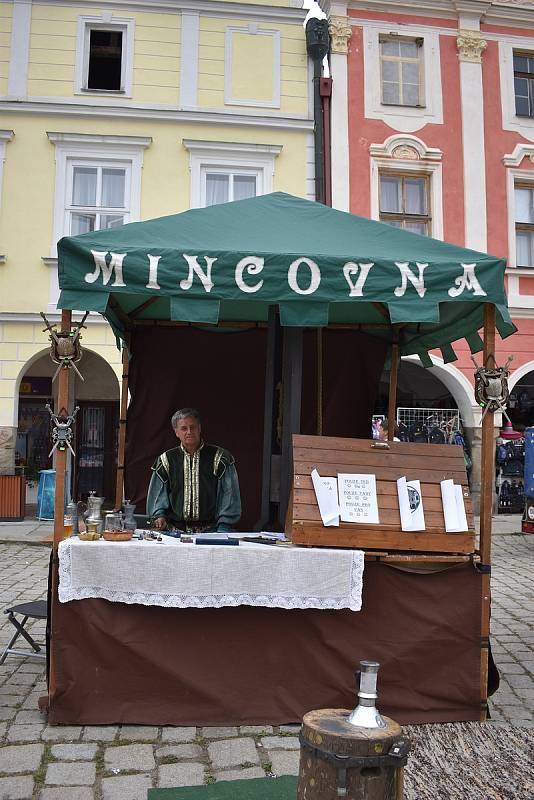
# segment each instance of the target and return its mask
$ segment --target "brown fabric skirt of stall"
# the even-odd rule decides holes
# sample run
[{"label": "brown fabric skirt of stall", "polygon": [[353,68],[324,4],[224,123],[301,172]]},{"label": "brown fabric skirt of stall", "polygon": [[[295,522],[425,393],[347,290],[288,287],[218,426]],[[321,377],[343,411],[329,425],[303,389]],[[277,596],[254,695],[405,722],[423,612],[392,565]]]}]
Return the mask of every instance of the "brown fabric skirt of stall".
[{"label": "brown fabric skirt of stall", "polygon": [[402,723],[441,722],[479,720],[480,711],[480,577],[469,563],[435,574],[409,574],[372,561],[365,568],[362,612],[335,610],[290,610],[245,606],[215,609],[178,609],[119,604],[97,599],[55,603],[54,628],[51,644],[56,672],[56,692],[51,701],[49,720],[52,724],[99,724],[202,725],[279,724],[299,722],[305,712],[318,708],[351,708],[356,704],[355,672],[361,659],[378,660],[381,665],[378,684],[380,711]]}]

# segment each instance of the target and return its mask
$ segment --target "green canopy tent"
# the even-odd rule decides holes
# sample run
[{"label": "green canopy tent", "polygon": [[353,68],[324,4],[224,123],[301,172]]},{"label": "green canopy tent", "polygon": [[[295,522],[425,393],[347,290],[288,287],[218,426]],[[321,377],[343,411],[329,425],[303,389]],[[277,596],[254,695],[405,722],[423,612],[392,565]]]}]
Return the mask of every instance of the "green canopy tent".
[{"label": "green canopy tent", "polygon": [[[484,349],[484,363],[494,365],[496,327],[503,338],[515,330],[507,311],[504,282],[504,260],[397,229],[285,194],[274,194],[63,239],[58,244],[58,262],[63,331],[71,331],[71,309],[86,310],[103,313],[120,340],[135,352],[135,335],[144,326],[208,325],[215,329],[252,324],[268,326],[268,349],[279,325],[284,338],[282,464],[285,469],[281,481],[286,503],[291,471],[291,435],[299,431],[303,328],[356,328],[387,343],[391,350],[390,409],[394,407],[394,384],[399,355],[417,354],[424,365],[431,365],[429,350],[440,347],[445,361],[455,360],[454,342],[465,337],[473,353]],[[482,482],[480,559],[484,568],[475,590],[483,608],[471,604],[469,629],[486,638],[477,656],[480,664],[480,698],[485,699],[489,621],[489,573],[491,538],[493,415],[490,411],[482,422]],[[269,392],[271,410],[274,389],[273,350],[267,352],[264,430],[263,469],[267,465],[272,418],[268,419]],[[56,549],[62,536],[65,453],[58,453],[54,539]],[[69,408],[68,369],[59,372],[59,407]],[[56,657],[52,658],[49,694],[53,710]],[[71,710],[55,712],[54,721],[75,721]],[[126,418],[127,383],[123,381],[121,420]],[[52,577],[53,607],[57,610],[57,569]],[[473,670],[470,666],[468,680],[472,690]],[[62,609],[60,616],[78,613]],[[484,341],[478,333],[484,327]],[[178,719],[170,724],[186,724]],[[65,680],[60,691],[65,695]]]},{"label": "green canopy tent", "polygon": [[279,305],[281,326],[324,326],[341,323],[375,327],[375,334],[390,338],[394,324],[402,326],[398,333],[400,355],[419,354],[428,365],[428,349],[440,347],[447,362],[455,359],[451,343],[465,337],[474,352],[483,348],[477,332],[483,327],[483,308],[488,302],[497,308],[497,327],[503,338],[515,330],[508,313],[503,283],[505,260],[428,238],[282,193],[267,195],[62,239],[58,244],[59,308],[102,312],[119,336],[124,338],[131,320],[171,320],[216,324],[222,321],[267,321],[270,305]]},{"label": "green canopy tent", "polygon": [[[496,307],[496,325],[503,338],[515,330],[508,313],[503,280],[505,260],[431,239],[282,193],[273,194],[62,239],[58,246],[60,308],[90,310],[104,314],[118,337],[130,345],[130,334],[135,327],[166,321],[198,324],[267,323],[277,308],[287,347],[284,382],[291,390],[285,393],[285,427],[283,436],[280,517],[284,519],[291,477],[291,434],[299,431],[301,336],[302,327],[359,327],[374,336],[392,343],[392,381],[389,417],[394,413],[397,356],[417,354],[425,367],[432,364],[428,350],[440,347],[445,363],[456,359],[452,343],[465,337],[473,353],[482,350],[483,343],[478,331],[484,326],[484,307]],[[263,473],[268,473],[270,441],[264,440]],[[263,480],[262,520],[265,516],[269,489]],[[122,484],[117,489],[117,503],[121,502]]]}]

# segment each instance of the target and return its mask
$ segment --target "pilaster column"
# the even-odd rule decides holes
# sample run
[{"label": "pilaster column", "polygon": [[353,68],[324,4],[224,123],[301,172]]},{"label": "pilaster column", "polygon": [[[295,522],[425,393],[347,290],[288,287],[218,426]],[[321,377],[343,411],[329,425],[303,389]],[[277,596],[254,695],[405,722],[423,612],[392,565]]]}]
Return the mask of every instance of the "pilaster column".
[{"label": "pilaster column", "polygon": [[12,99],[25,99],[27,95],[27,83],[32,7],[32,0],[13,0],[9,71],[8,76],[8,96]]},{"label": "pilaster column", "polygon": [[460,80],[463,147],[464,210],[465,214],[465,246],[483,252],[487,251],[487,228],[485,160],[484,114],[482,68],[482,53],[488,44],[482,39],[479,29],[479,20],[466,20],[460,15],[460,26],[457,38],[458,56],[460,63]]},{"label": "pilaster column", "polygon": [[346,15],[333,14],[329,19],[329,27],[331,38],[331,53],[330,64],[332,81],[331,120],[332,185],[332,207],[344,211],[349,211],[349,152],[348,133],[349,129],[348,112],[348,75],[347,60],[348,46],[352,31]]}]

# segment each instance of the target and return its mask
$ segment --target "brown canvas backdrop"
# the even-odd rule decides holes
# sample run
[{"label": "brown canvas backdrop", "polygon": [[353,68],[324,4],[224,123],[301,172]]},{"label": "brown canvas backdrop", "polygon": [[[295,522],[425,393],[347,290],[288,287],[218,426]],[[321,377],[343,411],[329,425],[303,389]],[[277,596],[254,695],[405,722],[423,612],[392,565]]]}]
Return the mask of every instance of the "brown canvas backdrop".
[{"label": "brown canvas backdrop", "polygon": [[[177,445],[169,419],[180,406],[198,407],[203,421],[203,434],[206,441],[226,447],[236,459],[241,489],[243,512],[240,528],[249,531],[260,517],[261,481],[267,330],[258,328],[230,332],[220,329],[211,331],[186,327],[139,327],[132,336],[129,382],[131,401],[128,409],[125,466],[125,495],[136,504],[138,513],[144,512],[151,466],[158,454]],[[378,383],[386,353],[386,343],[356,331],[324,330],[322,368],[323,434],[368,439]],[[317,433],[317,337],[315,329],[304,334],[302,405],[302,433]]]}]

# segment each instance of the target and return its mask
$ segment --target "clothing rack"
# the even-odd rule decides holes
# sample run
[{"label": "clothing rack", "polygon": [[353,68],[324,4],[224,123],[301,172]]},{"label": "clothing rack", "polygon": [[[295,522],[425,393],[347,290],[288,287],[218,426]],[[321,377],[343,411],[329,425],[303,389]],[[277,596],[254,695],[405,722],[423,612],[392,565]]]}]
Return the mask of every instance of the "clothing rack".
[{"label": "clothing rack", "polygon": [[454,430],[460,430],[461,426],[460,412],[457,409],[398,407],[397,410],[396,420],[398,425],[403,424],[409,427],[416,424],[421,424],[426,426],[438,424],[439,425],[443,424]]}]

